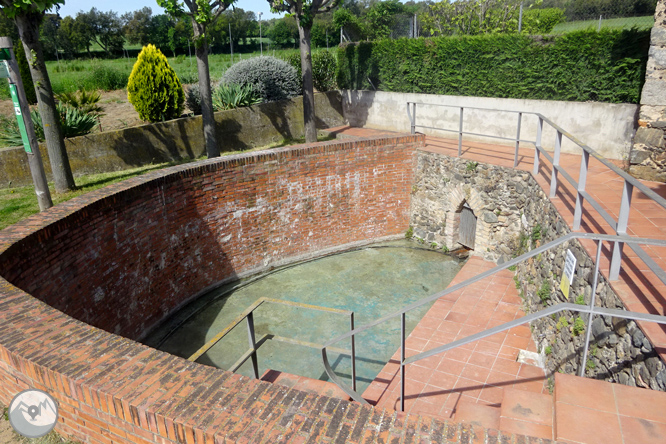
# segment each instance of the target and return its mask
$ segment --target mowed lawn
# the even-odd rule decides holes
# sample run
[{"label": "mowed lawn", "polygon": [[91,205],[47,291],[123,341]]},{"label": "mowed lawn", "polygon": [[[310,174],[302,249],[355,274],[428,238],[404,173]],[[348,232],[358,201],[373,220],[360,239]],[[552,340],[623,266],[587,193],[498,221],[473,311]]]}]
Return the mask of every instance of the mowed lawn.
[{"label": "mowed lawn", "polygon": [[[601,24],[602,27],[617,28],[624,28],[629,29],[635,27],[639,29],[651,29],[654,23],[654,16],[644,16],[642,17],[634,17],[620,18],[602,19]],[[593,20],[577,21],[561,23],[555,26],[552,32],[554,34],[560,34],[589,28],[598,29],[599,25],[599,19]]]}]

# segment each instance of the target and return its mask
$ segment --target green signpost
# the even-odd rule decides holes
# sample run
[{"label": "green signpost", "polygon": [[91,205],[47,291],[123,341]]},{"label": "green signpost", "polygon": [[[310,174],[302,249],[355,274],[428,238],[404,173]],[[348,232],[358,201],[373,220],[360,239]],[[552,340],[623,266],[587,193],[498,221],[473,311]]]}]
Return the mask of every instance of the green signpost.
[{"label": "green signpost", "polygon": [[18,123],[19,129],[23,143],[25,151],[30,154],[32,153],[25,124],[24,117],[22,114],[16,85],[10,82],[9,86],[11,97],[13,102],[14,108]]}]

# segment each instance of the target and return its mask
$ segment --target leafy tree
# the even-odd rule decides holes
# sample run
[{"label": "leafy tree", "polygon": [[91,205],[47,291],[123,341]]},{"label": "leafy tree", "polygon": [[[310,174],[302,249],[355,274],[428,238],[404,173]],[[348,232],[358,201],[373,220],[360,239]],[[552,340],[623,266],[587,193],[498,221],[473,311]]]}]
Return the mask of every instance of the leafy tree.
[{"label": "leafy tree", "polygon": [[215,125],[213,112],[208,55],[209,44],[207,30],[231,4],[234,0],[184,0],[187,11],[178,0],[156,0],[158,5],[162,7],[170,14],[177,17],[189,16],[191,19],[195,43],[202,108],[202,115],[205,144],[208,157],[217,157],[221,154],[215,137]]},{"label": "leafy tree", "polygon": [[302,74],[304,123],[305,131],[305,139],[307,143],[316,142],[317,139],[315,117],[314,96],[312,66],[311,45],[311,30],[313,25],[314,19],[317,14],[329,11],[336,6],[340,0],[268,0],[273,11],[280,12],[287,12],[294,15],[298,24]]},{"label": "leafy tree", "polygon": [[59,4],[62,0],[41,0],[32,2],[11,0],[0,0],[0,11],[15,22],[28,61],[38,100],[40,112],[44,126],[45,138],[54,179],[56,192],[60,193],[74,189],[75,185],[60,125],[60,119],[57,111],[52,89],[45,63],[39,38],[39,26],[47,10]]},{"label": "leafy tree", "polygon": [[148,7],[141,8],[142,9],[127,13],[122,16],[121,19],[124,23],[123,28],[123,32],[128,42],[134,44],[141,44],[143,47],[149,43],[155,43],[152,40],[154,29],[153,24],[152,9]]},{"label": "leafy tree", "polygon": [[443,0],[431,5],[426,12],[421,14],[421,24],[432,35],[451,35],[456,34],[473,35],[502,32],[512,32],[517,26],[520,5],[522,2],[526,9],[532,5],[524,3],[520,0]]},{"label": "leafy tree", "polygon": [[269,29],[266,35],[277,48],[295,47],[295,43],[298,42],[298,26],[293,18],[289,17],[285,17],[276,21]]},{"label": "leafy tree", "polygon": [[124,43],[122,22],[116,13],[112,11],[106,12],[99,11],[94,6],[89,12],[81,12],[77,13],[76,20],[77,24],[76,29],[81,35],[81,37],[86,43],[86,47],[89,53],[92,43],[96,43],[109,55],[114,51],[121,51]]},{"label": "leafy tree", "polygon": [[184,53],[190,49],[190,43],[193,39],[193,29],[190,20],[186,20],[182,18],[177,18],[174,25],[168,29],[168,37],[169,47],[175,56],[177,51],[181,51]]},{"label": "leafy tree", "polygon": [[46,57],[53,57],[57,60],[59,58],[58,53],[58,41],[57,37],[61,19],[57,14],[45,14],[45,15],[40,28],[40,40]]},{"label": "leafy tree", "polygon": [[66,58],[73,58],[77,52],[86,48],[85,39],[78,31],[75,19],[67,15],[61,22],[57,34],[57,40],[59,48],[62,49]]},{"label": "leafy tree", "polygon": [[366,33],[371,40],[389,37],[396,21],[396,15],[401,14],[404,9],[403,5],[397,0],[385,0],[387,1],[377,2],[370,8],[365,16]]}]

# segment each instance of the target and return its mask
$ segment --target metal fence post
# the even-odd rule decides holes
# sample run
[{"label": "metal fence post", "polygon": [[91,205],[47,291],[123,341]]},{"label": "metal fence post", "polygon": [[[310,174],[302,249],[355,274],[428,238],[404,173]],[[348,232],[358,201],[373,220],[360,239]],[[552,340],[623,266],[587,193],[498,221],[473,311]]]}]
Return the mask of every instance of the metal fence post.
[{"label": "metal fence post", "polygon": [[464,108],[460,106],[459,130],[458,153],[458,157],[461,157],[462,153],[462,147],[463,127],[463,112]]},{"label": "metal fence post", "polygon": [[538,175],[539,169],[540,152],[542,135],[543,129],[543,119],[540,115],[538,118],[537,134],[535,144],[534,160],[533,171],[533,175],[536,176]]},{"label": "metal fence post", "polygon": [[557,179],[558,175],[557,167],[559,166],[560,156],[561,150],[562,134],[558,129],[557,131],[555,149],[553,158],[553,162],[551,176],[550,193],[549,198],[555,198],[557,191],[558,183]]},{"label": "metal fence post", "polygon": [[[357,390],[356,375],[356,368],[355,345],[355,335],[351,335],[351,366],[352,388],[355,392]],[[354,329],[354,314],[352,311],[350,314],[350,330],[353,331]]]},{"label": "metal fence post", "polygon": [[253,318],[253,314],[251,311],[246,318],[247,322],[249,346],[252,351],[251,360],[252,358],[253,371],[255,378],[259,379],[258,363],[257,354],[255,334],[255,330]]},{"label": "metal fence post", "polygon": [[[616,234],[621,235],[625,235],[626,233],[631,205],[631,202],[633,190],[633,185],[625,180],[623,190],[619,215],[616,230]],[[623,242],[614,242],[611,263],[610,262],[609,279],[612,280],[617,280],[621,269]]]},{"label": "metal fence post", "polygon": [[406,340],[405,335],[406,314],[403,312],[401,316],[401,360],[400,364],[401,382],[400,407],[400,411],[404,412],[405,406],[405,363],[404,365],[406,351],[405,344]]},{"label": "metal fence post", "polygon": [[515,148],[514,163],[513,167],[516,168],[518,164],[518,160],[520,141],[521,126],[522,118],[522,112],[519,112],[518,115],[517,130]]},{"label": "metal fence post", "polygon": [[[594,314],[591,312],[588,317],[588,321],[586,329],[586,335],[583,354],[579,376],[584,378],[587,363],[587,359],[589,347],[589,343],[592,327],[591,329]],[[592,292],[589,306],[592,311],[595,306],[596,291],[598,283],[599,271],[599,265],[602,246],[602,242],[600,239],[598,242],[595,263],[595,268],[592,288]]]},{"label": "metal fence post", "polygon": [[574,231],[580,229],[581,222],[582,218],[583,204],[584,199],[581,193],[585,191],[587,174],[589,167],[589,152],[583,151],[580,168],[574,215],[573,229]]}]

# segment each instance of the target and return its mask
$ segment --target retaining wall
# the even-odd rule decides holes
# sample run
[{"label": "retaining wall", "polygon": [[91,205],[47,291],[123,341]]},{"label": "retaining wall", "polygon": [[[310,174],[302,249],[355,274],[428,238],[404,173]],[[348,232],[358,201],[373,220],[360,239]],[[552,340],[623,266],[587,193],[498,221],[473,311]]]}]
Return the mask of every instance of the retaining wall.
[{"label": "retaining wall", "polygon": [[[631,104],[614,104],[494,98],[472,97],[374,91],[347,91],[342,91],[344,114],[349,123],[354,126],[410,132],[410,123],[406,105],[408,101],[435,104],[540,113],[604,156],[613,159],[627,159],[629,154],[635,129],[638,106]],[[515,140],[518,116],[514,113],[503,113],[466,109],[464,113],[464,131],[479,134],[489,134]],[[419,105],[416,112],[417,124],[435,128],[446,128],[454,132],[439,131],[426,128],[417,128],[418,132],[438,137],[457,138],[459,129],[459,109]],[[524,114],[521,129],[521,139],[536,141],[537,117]],[[545,123],[541,146],[550,150],[554,149],[556,133]],[[561,151],[580,154],[580,149],[564,137]],[[465,139],[496,143],[514,144],[516,142],[465,135]]]},{"label": "retaining wall", "polygon": [[[0,232],[0,402],[7,405],[13,396],[27,387],[45,390],[59,402],[61,417],[56,430],[88,443],[232,442],[248,438],[271,443],[292,437],[326,436],[342,441],[378,428],[398,426],[398,436],[410,433],[403,420],[389,413],[238,376],[172,356],[132,341],[206,288],[283,263],[366,242],[403,235],[409,224],[410,187],[413,182],[415,148],[424,145],[424,136],[405,135],[380,139],[322,143],[223,157],[156,171],[90,193],[57,206]],[[432,421],[418,431],[426,436],[441,436],[444,424]]]},{"label": "retaining wall", "polygon": [[[148,164],[196,158],[205,155],[201,115],[112,131],[90,134],[65,140],[71,166],[75,176],[122,170]],[[251,149],[302,137],[304,133],[302,97],[289,100],[268,103],[215,113],[217,140],[222,152]],[[32,185],[32,181],[26,155],[23,148],[0,149],[0,187]],[[327,128],[341,125],[344,121],[340,93],[333,91],[315,94],[316,123],[318,128]],[[41,144],[40,148],[47,177],[51,181],[51,171],[45,144]]]},{"label": "retaining wall", "polygon": [[[412,193],[412,211],[411,224],[415,236],[429,245],[433,243],[450,248],[461,247],[457,242],[458,217],[462,204],[467,201],[477,216],[476,247],[473,253],[499,264],[570,232],[569,228],[532,175],[528,172],[419,151],[415,181]],[[647,387],[666,392],[666,368],[652,346],[636,323],[598,315],[593,321],[589,360],[585,363],[587,376],[633,386]],[[578,240],[573,240],[521,263],[516,270],[515,280],[528,314],[561,302],[589,304],[594,274],[594,263]],[[579,329],[587,325],[587,317],[572,313],[565,313],[554,318],[543,318],[532,323],[534,341],[544,356],[547,372],[551,375],[558,371],[577,375],[580,367],[585,333]],[[601,274],[596,295],[598,306],[623,309],[623,303]],[[568,298],[559,290],[567,249],[571,250],[578,260],[574,279]]]}]

